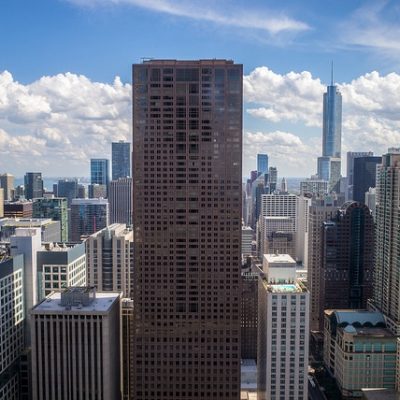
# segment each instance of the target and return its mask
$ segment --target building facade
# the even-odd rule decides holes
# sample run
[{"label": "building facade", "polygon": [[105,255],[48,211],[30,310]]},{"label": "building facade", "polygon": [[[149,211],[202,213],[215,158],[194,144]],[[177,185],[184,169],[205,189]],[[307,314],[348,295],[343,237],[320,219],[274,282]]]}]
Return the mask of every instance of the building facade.
[{"label": "building facade", "polygon": [[88,236],[106,227],[109,223],[109,202],[105,199],[73,199],[71,207],[71,241],[80,241],[82,236]]},{"label": "building facade", "polygon": [[296,262],[288,255],[264,255],[263,264],[263,276],[259,280],[258,294],[259,298],[258,305],[257,396],[257,400],[278,400],[282,399],[307,400],[308,396],[309,309],[309,294],[301,282],[296,279]]},{"label": "building facade", "polygon": [[8,201],[12,201],[14,196],[14,176],[8,173],[3,173],[5,174],[0,174],[0,187],[4,189],[4,200]]},{"label": "building facade", "polygon": [[99,159],[95,158],[97,159],[92,159],[90,160],[91,184],[96,184],[108,186],[110,180],[109,171],[109,160],[107,159]]},{"label": "building facade", "polygon": [[77,244],[67,243],[46,243],[41,250],[37,252],[37,260],[38,282],[39,287],[38,292],[40,301],[54,291],[59,292],[69,287],[78,286],[86,286],[86,255],[84,243]]},{"label": "building facade", "polygon": [[33,210],[32,212],[33,218],[50,218],[55,221],[60,221],[60,241],[68,241],[68,203],[66,198],[38,198],[33,201]]},{"label": "building facade", "polygon": [[120,178],[126,178],[131,176],[131,151],[129,142],[120,141],[118,142],[112,142],[112,180],[116,180]]},{"label": "building facade", "polygon": [[18,255],[13,257],[4,256],[0,256],[0,314],[2,317],[0,323],[0,399],[9,400],[19,400],[20,393],[19,388],[19,375],[18,360],[24,348],[24,321],[25,317],[24,298],[24,259],[23,255]]},{"label": "building facade", "polygon": [[112,224],[107,227],[89,236],[86,241],[87,267],[87,281],[90,286],[94,286],[101,291],[115,291],[122,292],[124,297],[132,297],[132,290],[134,267],[134,244],[133,231],[124,224]]},{"label": "building facade", "polygon": [[39,198],[43,197],[44,190],[43,185],[42,174],[38,172],[37,173],[33,172],[27,172],[24,177],[25,193],[25,197],[27,200],[31,200],[35,198]]},{"label": "building facade", "polygon": [[40,228],[41,234],[41,240],[44,242],[48,242],[61,241],[61,236],[60,221],[55,221],[49,218],[7,218],[0,220],[0,240],[5,241],[10,241],[11,236],[15,234],[17,228]]},{"label": "building facade", "polygon": [[76,288],[68,288],[62,293],[54,293],[33,308],[31,312],[32,326],[32,346],[33,400],[73,398],[80,398],[90,400],[117,400],[121,399],[120,379],[120,293],[103,293],[96,292],[91,288]]},{"label": "building facade", "polygon": [[268,155],[266,154],[257,154],[257,171],[258,175],[268,173]]},{"label": "building facade", "polygon": [[328,192],[328,182],[324,180],[318,179],[306,179],[305,181],[301,181],[300,184],[300,196],[325,196]]},{"label": "building facade", "polygon": [[76,179],[62,179],[64,180],[59,180],[57,186],[57,194],[55,194],[59,197],[62,197],[67,199],[68,208],[70,208],[73,199],[78,198],[78,183]]},{"label": "building facade", "polygon": [[373,152],[347,152],[347,170],[346,168],[347,174],[346,174],[348,181],[347,180],[348,188],[346,200],[354,200],[353,195],[353,184],[354,164],[354,160],[359,157],[365,157],[374,156]]},{"label": "building facade", "polygon": [[108,199],[110,208],[110,224],[116,223],[120,223],[125,224],[129,226],[132,225],[132,178],[120,178],[110,182]]},{"label": "building facade", "polygon": [[374,156],[370,156],[366,157],[358,157],[354,159],[353,187],[353,200],[364,204],[365,197],[365,193],[372,187],[376,187],[376,169],[377,165],[380,165],[382,161],[382,157]]},{"label": "building facade", "polygon": [[[202,60],[196,61],[152,60],[133,66],[133,222],[135,235],[134,302],[135,306],[134,399],[182,400],[203,399],[238,399],[240,390],[240,270],[241,242],[242,66],[226,60]],[[152,367],[152,352],[158,358],[157,368]],[[167,343],[172,351],[162,350],[160,346]]]},{"label": "building facade", "polygon": [[6,202],[4,205],[4,217],[9,218],[32,218],[33,208],[33,203],[30,201],[16,201],[14,202]]}]

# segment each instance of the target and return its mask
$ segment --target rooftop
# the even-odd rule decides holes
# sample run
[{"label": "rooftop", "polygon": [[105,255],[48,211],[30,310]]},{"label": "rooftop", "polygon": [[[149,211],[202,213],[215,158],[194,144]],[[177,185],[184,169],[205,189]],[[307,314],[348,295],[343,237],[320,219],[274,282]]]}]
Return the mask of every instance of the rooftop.
[{"label": "rooftop", "polygon": [[384,317],[382,313],[374,311],[363,310],[345,309],[337,310],[325,310],[324,312],[327,316],[336,318],[338,324],[353,324],[363,325],[367,323],[374,325],[379,324],[377,323],[383,324],[386,326]]},{"label": "rooftop", "polygon": [[45,299],[34,307],[31,312],[33,314],[52,314],[56,313],[69,314],[81,314],[96,313],[103,314],[107,313],[112,306],[120,297],[122,293],[112,292],[96,292],[96,296],[90,304],[86,306],[81,304],[76,306],[72,305],[67,307],[61,305],[61,293],[57,292],[53,292]]},{"label": "rooftop", "polygon": [[387,329],[380,327],[356,327],[350,324],[343,328],[342,328],[345,333],[349,333],[359,337],[365,337],[394,338],[394,335]]},{"label": "rooftop", "polygon": [[273,266],[274,263],[278,264],[285,263],[293,263],[295,267],[296,265],[296,263],[294,259],[288,254],[264,254],[264,258],[268,261],[269,266]]},{"label": "rooftop", "polygon": [[363,398],[367,400],[400,400],[400,393],[394,390],[374,388],[369,388],[367,389],[361,389],[363,394]]}]

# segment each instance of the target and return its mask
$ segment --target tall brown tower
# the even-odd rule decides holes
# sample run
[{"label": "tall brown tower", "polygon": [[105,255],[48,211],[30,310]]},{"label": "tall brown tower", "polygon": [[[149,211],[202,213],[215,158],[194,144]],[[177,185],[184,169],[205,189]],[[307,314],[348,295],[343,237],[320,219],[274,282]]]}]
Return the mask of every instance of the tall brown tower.
[{"label": "tall brown tower", "polygon": [[242,66],[226,60],[201,60],[197,61],[151,60],[133,66],[133,219],[135,234],[134,308],[135,316],[134,371],[134,400],[240,399],[240,286],[242,151]]}]

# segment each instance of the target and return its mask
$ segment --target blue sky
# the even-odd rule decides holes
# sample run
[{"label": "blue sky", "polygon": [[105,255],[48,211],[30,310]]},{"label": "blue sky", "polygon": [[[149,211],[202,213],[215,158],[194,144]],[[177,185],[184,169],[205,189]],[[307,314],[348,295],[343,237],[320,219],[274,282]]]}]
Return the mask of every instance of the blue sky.
[{"label": "blue sky", "polygon": [[[245,158],[244,172],[253,168],[256,152],[268,152],[283,176],[308,175],[315,172],[315,161],[320,145],[320,101],[324,86],[329,80],[331,59],[335,64],[335,78],[344,96],[344,117],[343,150],[372,150],[379,152],[399,141],[397,120],[393,116],[397,114],[400,58],[400,3],[395,1],[327,0],[294,1],[188,0],[11,0],[2,2],[0,13],[0,99],[0,141],[15,143],[0,151],[0,171],[7,170],[19,176],[28,168],[40,169],[46,174],[69,175],[88,175],[87,157],[108,155],[110,140],[130,137],[129,90],[131,63],[140,62],[142,57],[189,59],[194,58],[229,58],[244,64],[245,78],[244,128]],[[66,173],[64,163],[53,162],[63,158],[70,163]],[[298,158],[286,157],[291,152],[298,152]],[[77,102],[74,95],[86,100],[84,104]],[[374,134],[376,138],[366,140],[366,133]],[[26,143],[17,151],[13,152],[20,142]]]}]

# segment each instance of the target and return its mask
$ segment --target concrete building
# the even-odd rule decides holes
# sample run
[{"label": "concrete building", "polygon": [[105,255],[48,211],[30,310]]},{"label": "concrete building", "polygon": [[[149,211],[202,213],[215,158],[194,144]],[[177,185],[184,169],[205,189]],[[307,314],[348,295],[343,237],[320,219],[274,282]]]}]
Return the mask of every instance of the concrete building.
[{"label": "concrete building", "polygon": [[3,255],[0,258],[0,313],[1,317],[0,324],[0,399],[9,400],[19,400],[20,393],[19,389],[20,385],[18,362],[24,347],[24,321],[25,317],[24,298],[24,259],[23,255],[19,255],[11,257]]},{"label": "concrete building", "polygon": [[383,313],[363,310],[325,310],[324,347],[324,363],[336,380],[342,395],[346,398],[357,398],[362,396],[361,388],[380,388],[395,389],[396,377],[396,354],[397,338],[387,329]]},{"label": "concrete building", "polygon": [[64,241],[68,241],[68,202],[66,198],[38,198],[33,201],[33,210],[32,214],[33,218],[50,218],[54,221],[60,221],[60,240],[64,242]]},{"label": "concrete building", "polygon": [[258,322],[257,324],[258,316],[258,273],[248,271],[250,272],[242,272],[242,284],[241,307],[241,359],[248,359],[257,360],[257,332]]},{"label": "concrete building", "polygon": [[105,199],[73,199],[71,207],[71,241],[80,241],[81,237],[90,235],[106,227],[109,223],[109,202]]},{"label": "concrete building", "polygon": [[327,194],[328,192],[328,182],[324,180],[318,179],[306,179],[305,181],[301,181],[300,184],[300,196],[312,196],[310,197],[317,196],[323,196]]},{"label": "concrete building", "polygon": [[120,178],[126,178],[131,176],[131,151],[129,142],[125,142],[121,140],[122,141],[116,142],[112,142],[112,180],[117,180]]},{"label": "concrete building", "polygon": [[[214,59],[193,61],[151,60],[133,66],[133,224],[135,228],[135,254],[134,301],[135,307],[134,400],[148,399],[169,400],[198,398],[203,399],[235,400],[239,398],[240,386],[241,207],[242,167],[242,66],[231,61]],[[157,368],[145,368],[154,361],[153,354],[157,361]],[[173,351],[164,351],[163,343],[167,343]]]},{"label": "concrete building", "polygon": [[[37,253],[41,248],[41,230],[38,228],[17,228],[14,236],[11,237],[10,242],[11,256],[14,257],[22,254],[24,258],[24,288],[23,292],[24,304],[24,311],[25,315],[29,315],[29,312],[38,301],[38,294]],[[30,319],[26,317],[25,324],[25,344],[29,347],[30,339]]]},{"label": "concrete building", "polygon": [[9,218],[32,218],[33,208],[33,203],[30,201],[16,201],[14,202],[6,202],[4,205],[4,217]]},{"label": "concrete building", "polygon": [[102,184],[91,184],[89,185],[88,186],[88,194],[89,198],[107,198],[107,186]]},{"label": "concrete building", "polygon": [[41,236],[41,240],[44,242],[57,242],[61,241],[61,236],[60,221],[55,221],[49,218],[5,218],[0,220],[0,241],[10,241],[11,236],[15,234],[17,228],[40,228]]},{"label": "concrete building", "polygon": [[110,182],[108,199],[110,208],[110,224],[117,223],[121,223],[125,224],[129,226],[132,224],[132,178],[119,178],[118,180],[114,180]]},{"label": "concrete building", "polygon": [[132,230],[127,228],[125,224],[113,224],[91,235],[86,239],[87,269],[87,281],[90,286],[94,286],[98,291],[115,291],[122,292],[124,297],[132,297],[132,292],[134,265],[134,234]]},{"label": "concrete building", "polygon": [[4,189],[2,188],[0,188],[0,218],[3,218],[4,216]]},{"label": "concrete building", "polygon": [[309,229],[309,210],[312,203],[312,198],[305,196],[301,195],[297,197],[297,210],[296,233],[296,238],[295,242],[296,248],[296,261],[302,263],[304,269],[307,269],[308,261],[308,251]]},{"label": "concrete building", "polygon": [[42,174],[39,172],[27,172],[24,177],[25,197],[27,200],[31,200],[35,198],[39,198],[43,197],[44,190],[43,185]]},{"label": "concrete building", "polygon": [[365,200],[364,202],[366,205],[371,211],[373,217],[375,220],[376,214],[376,189],[375,187],[373,188],[372,189],[371,186],[365,194]]},{"label": "concrete building", "polygon": [[134,392],[133,382],[134,380],[133,359],[134,343],[133,339],[134,337],[134,326],[133,322],[134,316],[134,305],[132,299],[122,298],[121,301],[121,361],[122,386],[121,390],[122,394],[122,400],[131,400]]},{"label": "concrete building", "polygon": [[14,176],[8,173],[3,173],[5,174],[0,174],[0,187],[4,189],[4,200],[8,201],[12,201],[14,196]]},{"label": "concrete building", "polygon": [[400,149],[389,149],[389,152],[382,157],[382,164],[377,166],[376,209],[376,231],[375,254],[374,289],[372,306],[377,310],[381,311],[385,315],[388,327],[395,335],[400,335],[400,297],[397,290],[400,286],[400,276],[398,273],[398,261],[400,258],[400,237],[398,233],[398,228],[400,225],[400,215],[398,211],[400,207],[400,198],[398,195],[398,184],[400,177]]},{"label": "concrete building", "polygon": [[58,292],[68,287],[79,286],[86,286],[86,259],[85,244],[67,243],[47,243],[43,245],[41,250],[37,252],[37,260],[38,282],[39,288],[38,293],[40,301],[54,291]]},{"label": "concrete building", "polygon": [[308,271],[308,288],[310,292],[310,330],[323,332],[323,320],[321,320],[320,307],[320,284],[322,268],[322,253],[321,251],[323,239],[323,223],[331,219],[336,213],[338,209],[334,196],[328,196],[318,199],[313,199],[312,203],[309,209],[308,250],[308,261],[307,265]]},{"label": "concrete building", "polygon": [[33,308],[31,312],[32,328],[32,344],[33,400],[73,398],[92,400],[117,400],[121,399],[120,380],[120,293],[100,293],[89,287],[81,288],[76,287],[68,289],[61,293],[54,293]]},{"label": "concrete building", "polygon": [[242,252],[242,258],[245,258],[252,255],[253,254],[252,249],[254,231],[251,227],[247,226],[242,226],[242,249],[241,254]]},{"label": "concrete building", "polygon": [[296,280],[296,262],[288,255],[276,255],[268,254],[263,257],[263,276],[259,280],[258,297],[259,295],[258,320],[257,393],[258,391],[258,400],[278,400],[282,399],[307,400],[308,390],[308,362],[309,340],[309,294],[301,282]]}]

